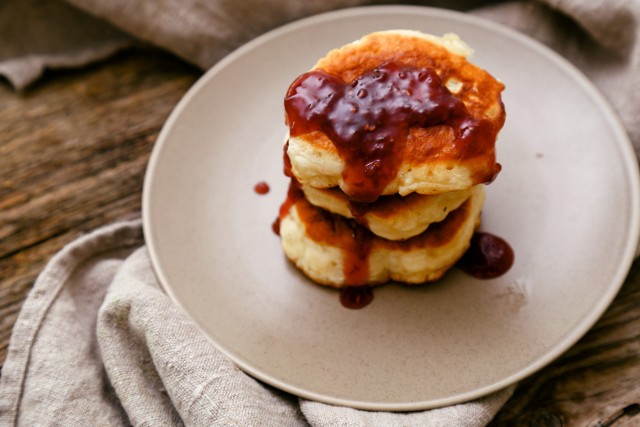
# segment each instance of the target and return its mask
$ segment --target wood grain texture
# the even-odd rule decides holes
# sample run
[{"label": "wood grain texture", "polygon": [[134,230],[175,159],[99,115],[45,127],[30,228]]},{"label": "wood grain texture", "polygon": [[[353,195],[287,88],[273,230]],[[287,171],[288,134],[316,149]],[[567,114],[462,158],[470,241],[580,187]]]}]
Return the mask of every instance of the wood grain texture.
[{"label": "wood grain texture", "polygon": [[0,363],[5,360],[10,332],[22,303],[38,274],[52,255],[83,233],[117,220],[140,216],[142,184],[147,161],[158,132],[175,104],[201,73],[166,54],[132,51],[85,70],[51,73],[35,87],[23,93],[16,93],[5,83],[0,85]]},{"label": "wood grain texture", "polygon": [[[117,220],[139,216],[142,182],[149,155],[160,128],[177,102],[199,75],[198,71],[169,56],[157,53],[136,51],[124,54],[91,68],[50,74],[34,88],[23,94],[16,94],[5,84],[0,84],[0,363],[5,359],[10,333],[21,305],[44,264],[64,245],[86,232]],[[555,362],[521,383],[513,396],[492,422],[490,426],[640,426],[640,265],[635,265],[630,277],[611,307],[586,336]]]}]

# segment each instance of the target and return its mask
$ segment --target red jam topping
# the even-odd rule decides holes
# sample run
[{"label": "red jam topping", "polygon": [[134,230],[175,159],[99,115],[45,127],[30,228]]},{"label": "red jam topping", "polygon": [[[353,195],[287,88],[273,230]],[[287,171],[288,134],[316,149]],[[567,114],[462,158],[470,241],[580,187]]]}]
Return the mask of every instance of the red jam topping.
[{"label": "red jam topping", "polygon": [[317,131],[323,132],[334,144],[345,164],[343,175],[345,193],[354,201],[368,203],[375,201],[382,193],[387,184],[395,177],[402,160],[404,144],[412,127],[425,128],[440,125],[450,126],[454,131],[456,148],[453,152],[460,158],[470,157],[482,152],[495,143],[495,131],[489,122],[471,116],[462,101],[450,93],[433,69],[409,67],[390,62],[381,65],[350,82],[345,82],[340,78],[321,70],[314,70],[304,74],[294,81],[290,87],[285,98],[286,117],[291,137]]}]

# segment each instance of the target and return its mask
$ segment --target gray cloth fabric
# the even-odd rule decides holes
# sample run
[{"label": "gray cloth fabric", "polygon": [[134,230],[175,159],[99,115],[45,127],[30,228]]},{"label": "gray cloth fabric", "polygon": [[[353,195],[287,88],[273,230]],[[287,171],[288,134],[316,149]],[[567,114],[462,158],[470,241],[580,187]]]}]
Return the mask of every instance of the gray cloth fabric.
[{"label": "gray cloth fabric", "polygon": [[200,334],[194,325],[159,288],[146,251],[139,220],[107,226],[70,244],[54,257],[37,280],[20,314],[12,335],[8,356],[0,380],[0,425],[40,426],[47,425],[82,426],[90,425],[201,426],[464,426],[485,426],[511,394],[511,388],[472,402],[435,410],[410,413],[370,412],[332,406],[296,398],[265,385],[243,373]]},{"label": "gray cloth fabric", "polygon": [[4,75],[15,88],[22,89],[37,80],[47,68],[68,68],[81,66],[105,58],[123,49],[137,44],[132,37],[117,29],[105,21],[95,18],[60,0],[0,0],[0,75]]},{"label": "gray cloth fabric", "polygon": [[[188,319],[160,291],[149,264],[138,222],[108,226],[68,246],[52,260],[35,284],[17,320],[0,381],[0,425],[183,425],[436,425],[484,426],[511,394],[511,388],[476,401],[432,411],[398,414],[362,411],[301,400],[268,387],[241,372],[198,333]],[[326,0],[322,2],[199,0],[178,1],[126,0],[5,0],[0,6],[0,73],[18,88],[25,88],[48,67],[77,66],[103,58],[140,40],[167,50],[205,69],[246,40],[287,21],[321,11],[366,3],[362,0]],[[622,0],[547,0],[502,3],[474,10],[474,14],[514,27],[546,44],[574,63],[599,87],[621,117],[639,154],[640,150],[640,33],[640,3]],[[478,1],[432,2],[465,9]]]}]

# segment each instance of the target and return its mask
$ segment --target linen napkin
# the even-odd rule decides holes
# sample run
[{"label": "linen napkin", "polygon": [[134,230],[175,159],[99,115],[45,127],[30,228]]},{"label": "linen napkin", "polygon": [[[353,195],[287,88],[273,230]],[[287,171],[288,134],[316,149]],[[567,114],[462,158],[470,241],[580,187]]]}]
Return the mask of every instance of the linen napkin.
[{"label": "linen napkin", "polygon": [[37,280],[20,314],[12,335],[8,356],[0,380],[0,425],[40,426],[45,425],[84,426],[88,425],[209,426],[396,426],[481,426],[487,423],[511,394],[510,388],[477,401],[436,410],[401,414],[370,412],[332,406],[293,397],[263,384],[243,373],[204,338],[190,321],[159,288],[144,247],[140,221],[115,224],[102,228],[70,244],[54,257]]},{"label": "linen napkin", "polygon": [[[362,426],[372,425],[485,426],[512,393],[512,387],[475,401],[436,410],[410,413],[370,412],[332,406],[296,398],[261,383],[242,373],[207,341],[159,288],[148,261],[139,221],[109,225],[73,243],[56,255],[38,278],[16,322],[0,380],[0,425],[242,425],[325,425]],[[219,0],[139,0],[69,0],[77,9],[62,1],[6,0],[0,7],[0,70],[18,89],[35,80],[45,67],[76,66],[104,57],[141,40],[170,51],[204,69],[243,42],[281,23],[316,12],[363,3],[356,0],[326,0],[322,2],[283,1],[275,5],[257,0],[238,2]],[[623,120],[636,150],[640,154],[640,31],[640,4],[621,0],[546,0],[502,3],[471,12],[519,29],[552,47],[584,71],[604,93]],[[5,11],[17,10],[34,25],[23,25],[28,31],[10,25]],[[58,13],[69,28],[46,43],[36,44],[43,36],[56,32]],[[462,9],[478,2],[451,2]],[[45,15],[33,10],[41,6],[49,9]]]}]

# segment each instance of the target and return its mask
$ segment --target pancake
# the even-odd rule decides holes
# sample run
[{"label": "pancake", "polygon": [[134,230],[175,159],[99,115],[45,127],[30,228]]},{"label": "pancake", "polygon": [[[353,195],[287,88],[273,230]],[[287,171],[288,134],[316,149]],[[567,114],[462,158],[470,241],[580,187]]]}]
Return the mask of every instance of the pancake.
[{"label": "pancake", "polygon": [[[318,188],[340,187],[351,199],[366,202],[374,201],[378,195],[421,193],[434,194],[465,189],[481,183],[490,183],[501,169],[495,158],[495,141],[506,117],[500,94],[505,86],[487,72],[468,61],[471,49],[455,35],[449,34],[441,38],[405,29],[372,33],[357,41],[331,51],[315,65],[311,71],[298,78],[290,87],[285,100],[289,130],[286,152],[291,164],[291,173],[302,184]],[[341,92],[332,99],[331,90]]]},{"label": "pancake", "polygon": [[279,230],[282,246],[287,257],[305,274],[317,283],[337,288],[352,285],[380,285],[390,280],[412,284],[438,280],[465,252],[472,236],[480,221],[480,214],[484,198],[483,186],[475,186],[472,191],[472,195],[458,208],[448,215],[444,221],[432,225],[423,233],[410,239],[402,241],[391,241],[375,236],[353,221],[313,206],[301,195],[290,194],[281,211]]},{"label": "pancake", "polygon": [[315,206],[347,218],[356,218],[357,222],[367,228],[374,234],[380,237],[391,240],[405,240],[420,234],[428,228],[430,224],[442,221],[448,214],[456,209],[471,196],[475,187],[433,195],[424,195],[413,193],[404,197],[397,195],[380,197],[375,203],[364,205],[350,203],[347,196],[338,188],[322,189],[302,185],[301,188],[307,200]]}]

